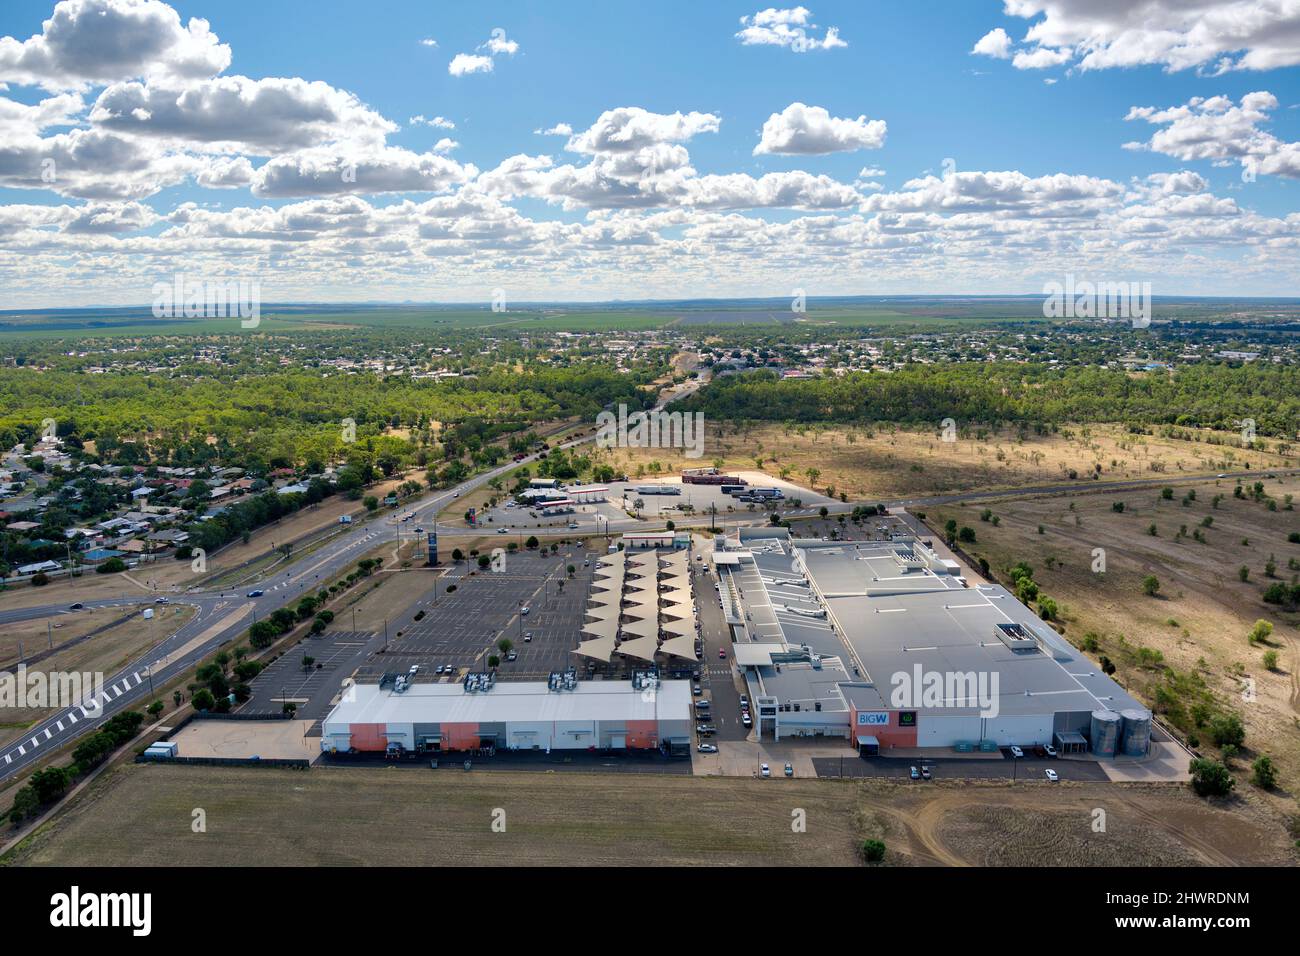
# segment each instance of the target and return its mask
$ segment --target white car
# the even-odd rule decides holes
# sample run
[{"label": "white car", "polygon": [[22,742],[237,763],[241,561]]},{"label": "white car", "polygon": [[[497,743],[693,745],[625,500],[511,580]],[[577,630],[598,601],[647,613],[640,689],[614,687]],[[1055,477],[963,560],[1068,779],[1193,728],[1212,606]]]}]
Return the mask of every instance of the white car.
[{"label": "white car", "polygon": [[770,768],[767,763],[762,763],[760,766],[760,776],[764,778],[770,778],[771,774]]},{"label": "white car", "polygon": [[1058,773],[1052,769],[1046,769],[1045,772],[1046,779],[1050,782],[1056,782],[1060,779]]},{"label": "white car", "polygon": [[1011,753],[1013,757],[1020,759],[1024,757],[1024,753],[1022,749],[1018,746],[1013,745],[1009,748]]},{"label": "white car", "polygon": [[1046,755],[1050,758],[1056,758],[1058,755],[1056,749],[1051,745],[1044,745],[1044,751]]},{"label": "white car", "polygon": [[510,533],[508,528],[503,527],[497,529],[497,534],[506,534]]}]

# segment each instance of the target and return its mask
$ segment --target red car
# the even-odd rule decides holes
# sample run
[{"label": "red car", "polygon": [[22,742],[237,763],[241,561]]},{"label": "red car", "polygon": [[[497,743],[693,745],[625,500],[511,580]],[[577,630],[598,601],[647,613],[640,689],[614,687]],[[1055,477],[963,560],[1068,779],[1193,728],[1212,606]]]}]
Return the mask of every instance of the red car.
[{"label": "red car", "polygon": [[724,660],[727,656],[725,648],[719,648],[719,658]]}]

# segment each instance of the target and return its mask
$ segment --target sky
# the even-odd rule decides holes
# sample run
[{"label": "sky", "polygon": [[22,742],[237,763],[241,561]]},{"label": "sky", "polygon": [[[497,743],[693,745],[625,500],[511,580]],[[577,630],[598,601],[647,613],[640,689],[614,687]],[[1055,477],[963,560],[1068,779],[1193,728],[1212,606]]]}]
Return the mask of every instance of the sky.
[{"label": "sky", "polygon": [[1146,281],[1158,295],[1300,295],[1300,0],[939,0],[921,5],[870,0],[767,8],[754,2],[535,2],[465,3],[251,0],[6,0],[0,7],[0,309],[148,304],[156,281],[257,279],[264,301],[509,301],[917,294],[1038,294],[1049,281]]}]

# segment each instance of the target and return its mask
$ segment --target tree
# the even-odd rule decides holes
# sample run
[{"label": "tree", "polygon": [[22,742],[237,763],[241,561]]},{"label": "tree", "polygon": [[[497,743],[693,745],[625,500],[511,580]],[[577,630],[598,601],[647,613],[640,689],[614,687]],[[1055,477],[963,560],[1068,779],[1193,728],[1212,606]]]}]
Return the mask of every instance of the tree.
[{"label": "tree", "polygon": [[1190,762],[1189,771],[1192,776],[1191,783],[1193,790],[1200,796],[1225,796],[1233,789],[1235,782],[1227,768],[1219,762],[1205,758],[1195,758]]},{"label": "tree", "polygon": [[161,713],[165,706],[162,700],[156,700],[149,704],[147,711],[150,716],[156,718]]},{"label": "tree", "polygon": [[377,497],[372,495],[363,497],[363,505],[368,512],[375,512],[379,506],[379,501]]},{"label": "tree", "polygon": [[1244,726],[1239,716],[1230,713],[1218,715],[1209,722],[1209,733],[1215,744],[1221,747],[1229,745],[1239,747],[1243,744],[1245,735]]},{"label": "tree", "polygon": [[500,664],[501,658],[494,654],[495,655],[490,655],[487,662],[489,667],[493,669],[497,668]]},{"label": "tree", "polygon": [[215,699],[211,691],[206,688],[202,688],[193,695],[191,702],[196,711],[211,711],[215,705]]},{"label": "tree", "polygon": [[1252,765],[1251,783],[1262,789],[1271,790],[1276,786],[1277,780],[1276,770],[1269,756],[1259,756]]},{"label": "tree", "polygon": [[976,534],[973,528],[967,526],[963,526],[958,533],[958,540],[964,543],[974,543],[976,540]]},{"label": "tree", "polygon": [[508,638],[503,637],[497,642],[497,646],[503,655],[508,655],[513,647],[513,642]]},{"label": "tree", "polygon": [[1143,593],[1153,598],[1159,590],[1160,586],[1158,578],[1153,575],[1149,575],[1142,580],[1141,586]]},{"label": "tree", "polygon": [[1278,651],[1269,649],[1263,656],[1263,664],[1268,671],[1276,671],[1278,664]]},{"label": "tree", "polygon": [[1252,645],[1266,641],[1270,637],[1273,632],[1273,624],[1265,619],[1258,619],[1255,623],[1248,635],[1248,642]]},{"label": "tree", "polygon": [[525,546],[526,548],[531,550],[537,548],[539,544],[539,540],[535,535],[531,535],[526,539]]},{"label": "tree", "polygon": [[865,862],[870,863],[877,863],[883,861],[886,851],[886,846],[882,841],[874,839],[864,840],[861,846],[860,851]]}]

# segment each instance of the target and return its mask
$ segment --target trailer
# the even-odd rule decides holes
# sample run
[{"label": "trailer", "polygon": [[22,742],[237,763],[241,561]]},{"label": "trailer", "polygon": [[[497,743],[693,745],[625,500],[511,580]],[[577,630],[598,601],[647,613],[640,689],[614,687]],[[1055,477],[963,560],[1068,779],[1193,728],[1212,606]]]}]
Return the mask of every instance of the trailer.
[{"label": "trailer", "polygon": [[681,479],[683,483],[707,485],[745,485],[745,481],[737,476],[716,474],[699,475],[683,474]]}]

